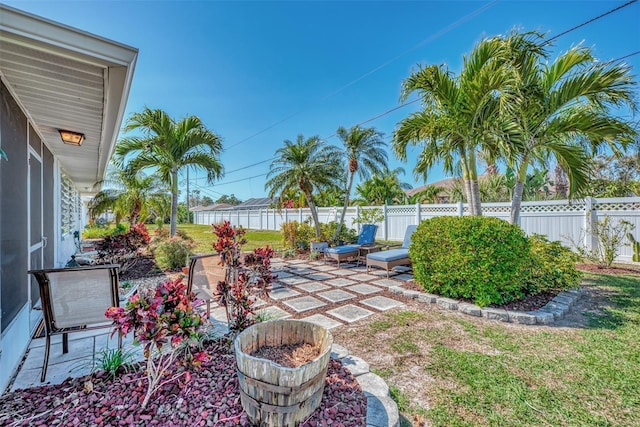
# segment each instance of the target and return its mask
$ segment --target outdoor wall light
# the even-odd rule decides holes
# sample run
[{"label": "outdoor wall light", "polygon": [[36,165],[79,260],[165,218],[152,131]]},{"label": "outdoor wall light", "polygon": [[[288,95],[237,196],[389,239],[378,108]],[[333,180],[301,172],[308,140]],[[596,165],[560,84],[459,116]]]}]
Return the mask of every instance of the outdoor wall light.
[{"label": "outdoor wall light", "polygon": [[59,130],[59,132],[63,142],[70,145],[81,146],[85,138],[85,135],[81,133],[65,130]]}]

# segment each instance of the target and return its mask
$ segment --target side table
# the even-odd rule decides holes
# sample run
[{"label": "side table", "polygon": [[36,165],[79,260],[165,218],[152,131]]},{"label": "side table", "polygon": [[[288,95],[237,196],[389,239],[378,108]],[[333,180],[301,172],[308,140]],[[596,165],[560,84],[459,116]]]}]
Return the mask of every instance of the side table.
[{"label": "side table", "polygon": [[357,264],[358,266],[361,261],[366,264],[366,257],[368,254],[380,251],[382,248],[382,246],[378,244],[374,243],[375,244],[369,244],[360,246],[358,252],[358,258]]}]

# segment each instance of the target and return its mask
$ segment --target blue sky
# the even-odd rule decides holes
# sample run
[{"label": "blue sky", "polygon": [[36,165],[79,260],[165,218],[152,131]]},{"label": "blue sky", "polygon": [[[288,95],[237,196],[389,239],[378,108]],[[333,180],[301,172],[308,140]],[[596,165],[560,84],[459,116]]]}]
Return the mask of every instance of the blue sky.
[{"label": "blue sky", "polygon": [[[9,5],[135,47],[140,51],[125,117],[146,107],[163,109],[175,118],[197,114],[210,129],[222,136],[225,150],[221,158],[227,172],[223,179],[211,186],[200,176],[191,174],[191,187],[215,199],[222,194],[234,194],[241,199],[266,196],[264,184],[271,157],[284,140],[317,135],[336,145],[341,143],[334,135],[338,125],[348,127],[368,120],[398,106],[401,83],[418,64],[446,64],[453,71],[458,73],[463,57],[482,37],[505,33],[514,27],[547,32],[552,37],[620,5],[627,1],[443,1],[345,1],[231,2],[195,1],[3,1]],[[604,61],[640,51],[640,1],[614,13],[558,38],[551,52],[555,54],[581,42],[594,48],[595,55]],[[398,121],[420,106],[416,102],[365,124],[384,132],[388,141]],[[413,177],[415,150],[406,164],[398,162],[389,149],[390,167],[402,166],[406,171],[403,180],[415,186],[425,183]],[[640,54],[627,58],[637,76],[640,67]],[[444,177],[441,170],[434,169],[426,182],[434,182]]]}]

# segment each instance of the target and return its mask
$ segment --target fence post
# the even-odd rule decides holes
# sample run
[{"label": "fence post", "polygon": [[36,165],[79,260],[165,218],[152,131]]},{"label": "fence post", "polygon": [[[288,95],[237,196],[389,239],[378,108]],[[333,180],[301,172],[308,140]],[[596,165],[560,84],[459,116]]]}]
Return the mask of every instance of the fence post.
[{"label": "fence post", "polygon": [[383,240],[388,240],[388,224],[387,211],[387,207],[386,202],[383,206],[383,214],[384,218],[383,227]]},{"label": "fence post", "polygon": [[237,224],[235,225],[240,226],[240,211],[238,208],[237,213]]},{"label": "fence post", "polygon": [[284,221],[285,223],[288,222],[288,209],[286,208],[284,208]]},{"label": "fence post", "polygon": [[458,216],[463,216],[464,212],[464,208],[463,203],[464,202],[460,201],[458,203]]},{"label": "fence post", "polygon": [[584,222],[585,238],[584,244],[585,248],[588,252],[592,252],[592,250],[598,246],[598,240],[594,233],[596,225],[597,219],[597,213],[594,207],[595,203],[593,197],[585,197],[585,215]]},{"label": "fence post", "polygon": [[419,225],[421,221],[421,205],[420,203],[416,203],[415,207],[416,209],[416,224],[418,224]]},{"label": "fence post", "polygon": [[299,216],[298,222],[301,223],[302,223],[302,209],[300,206],[298,209],[298,218]]},{"label": "fence post", "polygon": [[276,209],[273,209],[273,230],[275,231],[277,230],[276,225],[277,218],[276,217]]}]

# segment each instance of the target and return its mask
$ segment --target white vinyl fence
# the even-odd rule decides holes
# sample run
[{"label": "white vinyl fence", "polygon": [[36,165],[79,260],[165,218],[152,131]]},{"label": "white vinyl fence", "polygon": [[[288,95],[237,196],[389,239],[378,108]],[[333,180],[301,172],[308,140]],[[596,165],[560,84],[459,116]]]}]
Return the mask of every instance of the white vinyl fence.
[{"label": "white vinyl fence", "polygon": [[[535,234],[545,235],[550,240],[558,240],[570,248],[576,243],[584,243],[589,248],[597,244],[586,231],[591,229],[596,222],[608,215],[614,224],[623,219],[633,224],[635,228],[633,233],[636,239],[640,241],[640,196],[629,198],[610,198],[574,200],[535,201],[522,203],[520,225],[528,235]],[[379,224],[376,239],[385,240],[401,241],[407,226],[438,216],[457,216],[468,215],[468,205],[461,203],[452,204],[425,204],[421,205],[349,207],[344,220],[346,225],[359,231],[359,224],[353,223],[361,210],[381,209],[385,219]],[[304,221],[311,217],[309,208],[294,209],[222,210],[193,212],[195,224],[212,224],[228,220],[234,225],[240,225],[246,228],[262,230],[280,230],[282,224],[288,221]],[[510,203],[482,203],[482,215],[500,218],[508,221],[510,212]],[[322,207],[317,209],[320,221],[324,223],[338,221],[342,208],[330,207]],[[618,261],[630,261],[633,254],[632,246],[628,245],[622,248]]]}]

